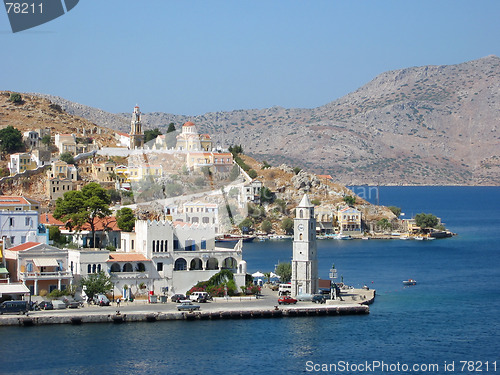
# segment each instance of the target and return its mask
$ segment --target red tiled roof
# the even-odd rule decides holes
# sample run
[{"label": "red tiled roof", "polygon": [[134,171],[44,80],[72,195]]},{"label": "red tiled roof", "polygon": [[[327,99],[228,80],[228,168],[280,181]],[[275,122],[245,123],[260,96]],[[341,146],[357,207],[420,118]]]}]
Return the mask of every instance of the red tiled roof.
[{"label": "red tiled roof", "polygon": [[25,197],[17,196],[2,196],[4,195],[0,196],[0,206],[4,205],[21,204],[29,204],[31,203],[24,198]]},{"label": "red tiled roof", "polygon": [[63,226],[66,224],[61,221],[54,218],[52,214],[40,214],[39,217],[39,222],[42,224],[59,226]]},{"label": "red tiled roof", "polygon": [[328,180],[333,180],[333,177],[330,175],[318,175],[319,178],[330,179]]},{"label": "red tiled roof", "polygon": [[111,258],[106,262],[125,262],[144,261],[150,261],[143,254],[137,253],[110,253],[109,257]]},{"label": "red tiled roof", "polygon": [[[96,218],[95,225],[95,229],[96,231],[100,231],[104,230],[104,226],[108,228],[112,231],[120,231],[120,230],[117,225],[116,218],[117,217],[111,216],[110,217],[102,218]],[[91,229],[90,225],[89,224],[85,224],[81,229],[82,230],[86,230],[90,231]]]},{"label": "red tiled roof", "polygon": [[182,126],[194,126],[195,124],[193,122],[189,121],[183,124],[185,125]]},{"label": "red tiled roof", "polygon": [[129,134],[117,131],[116,134],[123,136],[130,137],[130,135]]},{"label": "red tiled roof", "polygon": [[21,251],[29,249],[36,246],[40,245],[42,243],[34,242],[27,242],[10,248],[6,250],[17,251]]}]

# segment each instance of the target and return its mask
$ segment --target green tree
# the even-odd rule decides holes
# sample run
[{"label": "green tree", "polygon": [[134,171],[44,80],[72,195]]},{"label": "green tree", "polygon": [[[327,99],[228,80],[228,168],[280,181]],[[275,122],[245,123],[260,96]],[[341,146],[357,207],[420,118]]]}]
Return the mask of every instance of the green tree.
[{"label": "green tree", "polygon": [[11,153],[17,152],[23,148],[23,137],[21,132],[17,129],[9,125],[5,128],[0,130],[0,149],[2,152]]},{"label": "green tree", "polygon": [[286,201],[285,201],[282,199],[277,199],[273,202],[275,203],[279,211],[284,214],[287,214],[287,206]]},{"label": "green tree", "polygon": [[268,202],[271,203],[273,202],[275,197],[274,195],[269,188],[268,188],[264,186],[261,188],[260,195],[260,199],[262,203]]},{"label": "green tree", "polygon": [[431,214],[420,213],[416,215],[415,214],[415,219],[416,225],[420,227],[421,228],[434,228],[439,225],[439,220],[435,215]]},{"label": "green tree", "polygon": [[389,206],[388,209],[392,211],[396,217],[400,217],[399,216],[401,213],[401,208],[394,206]]},{"label": "green tree", "polygon": [[60,154],[60,160],[66,162],[68,164],[74,164],[74,158],[72,154],[68,152],[63,152],[65,153]]},{"label": "green tree", "polygon": [[118,227],[122,230],[126,232],[130,232],[134,229],[135,223],[135,218],[133,210],[129,208],[125,207],[117,211],[116,218]]},{"label": "green tree", "polygon": [[53,241],[55,245],[64,245],[68,243],[68,241],[66,237],[62,235],[60,230],[58,226],[49,226],[49,240]]},{"label": "green tree", "polygon": [[291,279],[292,274],[292,270],[291,263],[287,263],[281,262],[277,265],[275,273],[279,276],[280,276],[280,282],[284,283],[288,283]]},{"label": "green tree", "polygon": [[80,281],[80,285],[85,288],[85,292],[91,300],[95,295],[100,294],[104,294],[108,293],[112,291],[114,286],[111,280],[111,277],[107,275],[102,271],[98,273],[91,274],[84,278]]},{"label": "green tree", "polygon": [[299,167],[294,167],[293,170],[293,172],[297,175],[302,169]]},{"label": "green tree", "polygon": [[262,165],[261,169],[267,169],[272,167],[267,161],[263,161],[263,165]]},{"label": "green tree", "polygon": [[162,135],[162,132],[157,128],[153,129],[155,130],[145,130],[144,133],[144,138],[145,136],[144,142],[146,143],[157,138],[157,136]]},{"label": "green tree", "polygon": [[10,101],[14,103],[19,104],[23,102],[22,97],[19,93],[11,93],[9,99]]},{"label": "green tree", "polygon": [[[243,221],[242,220],[238,226],[242,232],[251,231],[253,226],[253,222],[250,218],[246,217]],[[247,230],[244,229],[247,228]]]},{"label": "green tree", "polygon": [[45,146],[49,146],[51,143],[51,136],[47,134],[45,135],[41,138],[41,143],[45,145]]},{"label": "green tree", "polygon": [[266,233],[270,233],[272,230],[273,229],[272,224],[269,220],[264,220],[261,225],[261,230]]},{"label": "green tree", "polygon": [[250,169],[248,172],[249,177],[253,179],[257,178],[258,174],[257,173],[254,169]]},{"label": "green tree", "polygon": [[346,204],[350,206],[354,205],[356,202],[356,198],[352,196],[348,195],[346,197],[345,195],[343,199]]},{"label": "green tree", "polygon": [[176,130],[175,125],[172,121],[169,125],[166,133],[168,134],[169,133],[177,131]]},{"label": "green tree", "polygon": [[231,170],[229,176],[229,180],[232,181],[236,180],[239,176],[240,175],[240,171],[238,167],[239,166],[234,165]]},{"label": "green tree", "polygon": [[315,198],[316,199],[311,200],[311,203],[316,206],[317,206],[321,205],[321,201],[319,199]]},{"label": "green tree", "polygon": [[382,220],[377,221],[377,226],[381,228],[381,229],[385,231],[386,230],[392,229],[392,225],[388,220],[387,218],[380,219]]},{"label": "green tree", "polygon": [[63,198],[58,198],[56,202],[56,207],[53,215],[56,219],[66,221],[66,226],[80,230],[87,223],[90,227],[92,232],[93,244],[95,244],[95,227],[98,220],[110,215],[111,211],[109,207],[111,200],[109,195],[105,189],[101,187],[98,183],[93,182],[86,185],[79,191],[70,191],[65,193]]},{"label": "green tree", "polygon": [[281,223],[281,227],[286,233],[287,234],[293,234],[294,226],[294,220],[291,218],[284,218]]}]

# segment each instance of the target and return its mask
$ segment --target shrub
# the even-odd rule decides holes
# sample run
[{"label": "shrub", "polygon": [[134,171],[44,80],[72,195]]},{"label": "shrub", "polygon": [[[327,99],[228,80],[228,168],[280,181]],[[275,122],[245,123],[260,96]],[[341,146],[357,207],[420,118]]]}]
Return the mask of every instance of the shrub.
[{"label": "shrub", "polygon": [[18,93],[11,93],[10,96],[9,100],[12,102],[17,104],[22,103],[22,96]]}]

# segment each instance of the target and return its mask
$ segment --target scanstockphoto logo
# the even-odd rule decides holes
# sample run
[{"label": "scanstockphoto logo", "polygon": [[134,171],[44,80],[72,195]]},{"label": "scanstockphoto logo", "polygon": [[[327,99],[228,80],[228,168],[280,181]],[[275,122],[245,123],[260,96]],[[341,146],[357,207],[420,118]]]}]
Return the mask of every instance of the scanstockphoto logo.
[{"label": "scanstockphoto logo", "polygon": [[53,20],[63,15],[71,10],[78,4],[79,0],[28,0],[20,1],[4,0],[4,2],[8,17],[13,33],[33,28]]}]

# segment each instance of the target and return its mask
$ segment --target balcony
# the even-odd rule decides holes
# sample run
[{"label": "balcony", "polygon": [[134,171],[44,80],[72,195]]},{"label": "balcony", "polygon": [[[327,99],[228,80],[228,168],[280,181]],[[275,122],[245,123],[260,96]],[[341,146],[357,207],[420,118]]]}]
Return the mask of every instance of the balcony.
[{"label": "balcony", "polygon": [[22,272],[20,273],[21,279],[25,281],[30,280],[43,280],[66,279],[71,279],[73,276],[72,272],[68,271],[60,271],[56,272]]}]

